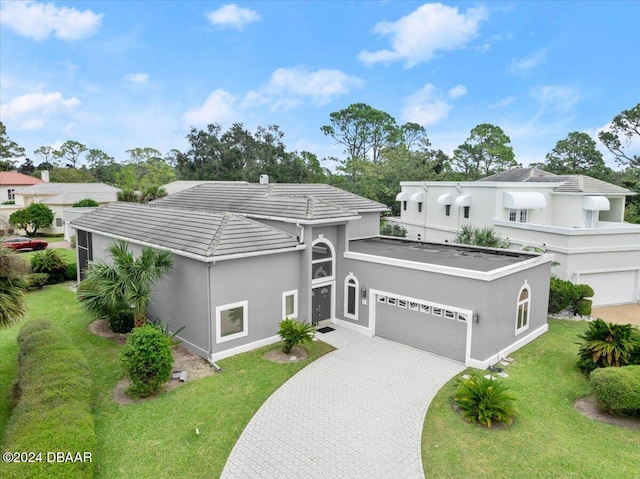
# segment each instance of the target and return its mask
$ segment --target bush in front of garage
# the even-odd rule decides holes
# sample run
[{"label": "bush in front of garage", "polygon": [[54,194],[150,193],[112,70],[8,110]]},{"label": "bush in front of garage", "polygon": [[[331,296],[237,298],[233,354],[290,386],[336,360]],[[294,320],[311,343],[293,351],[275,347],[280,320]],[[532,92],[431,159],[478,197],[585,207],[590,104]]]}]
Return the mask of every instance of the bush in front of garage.
[{"label": "bush in front of garage", "polygon": [[62,330],[50,321],[36,320],[25,324],[18,335],[19,357],[19,370],[15,390],[16,404],[7,427],[3,451],[8,452],[24,451],[41,452],[40,461],[16,463],[12,462],[0,464],[0,475],[3,479],[16,478],[87,478],[93,475],[92,462],[48,462],[47,451],[93,453],[96,446],[96,437],[93,416],[91,410],[92,385],[89,368],[85,359]]},{"label": "bush in front of garage", "polygon": [[580,299],[582,292],[580,287],[569,281],[566,281],[552,275],[550,282],[550,290],[548,308],[549,313],[555,314],[575,304]]}]

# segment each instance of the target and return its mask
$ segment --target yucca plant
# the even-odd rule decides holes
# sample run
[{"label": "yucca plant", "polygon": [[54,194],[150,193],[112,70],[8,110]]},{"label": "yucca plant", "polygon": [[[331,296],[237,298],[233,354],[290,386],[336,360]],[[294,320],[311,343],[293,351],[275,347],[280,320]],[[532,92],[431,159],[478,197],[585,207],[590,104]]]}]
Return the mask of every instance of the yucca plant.
[{"label": "yucca plant", "polygon": [[515,399],[508,390],[508,386],[501,380],[485,378],[481,372],[469,378],[461,380],[454,397],[454,402],[459,406],[462,417],[471,422],[479,422],[490,427],[495,422],[510,424],[517,413],[514,406]]},{"label": "yucca plant", "polygon": [[633,364],[639,356],[640,344],[640,331],[629,324],[619,324],[607,323],[601,319],[597,319],[589,324],[589,328],[584,334],[577,336],[584,341],[580,344],[578,365],[586,374],[600,367],[619,367]]},{"label": "yucca plant", "polygon": [[314,336],[315,329],[313,325],[305,322],[298,321],[292,318],[286,318],[279,323],[280,329],[278,333],[284,342],[283,353],[289,354],[294,346],[310,341],[311,341]]}]

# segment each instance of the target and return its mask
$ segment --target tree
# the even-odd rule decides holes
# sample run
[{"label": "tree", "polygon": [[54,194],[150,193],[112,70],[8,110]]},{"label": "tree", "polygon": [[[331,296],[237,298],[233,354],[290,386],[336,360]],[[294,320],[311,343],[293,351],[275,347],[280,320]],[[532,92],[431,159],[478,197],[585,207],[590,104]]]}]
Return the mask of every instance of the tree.
[{"label": "tree", "polygon": [[153,185],[160,185],[168,183],[174,180],[176,176],[174,168],[167,164],[159,151],[153,148],[146,147],[144,148],[135,148],[126,151],[130,156],[128,163],[120,168],[116,175],[116,180],[115,185],[123,189],[136,190],[141,191]]},{"label": "tree", "polygon": [[106,183],[115,186],[118,173],[123,166],[116,162],[115,159],[111,156],[99,149],[89,149],[86,158],[87,165],[95,178],[98,182]]},{"label": "tree", "polygon": [[89,198],[85,198],[73,204],[72,207],[98,207],[99,203],[94,200]]},{"label": "tree", "polygon": [[501,248],[505,249],[510,246],[509,240],[502,238],[499,234],[494,231],[492,227],[476,228],[471,225],[463,225],[454,240],[455,243],[462,244],[466,244],[485,247]]},{"label": "tree", "polygon": [[616,161],[622,165],[628,165],[632,167],[640,167],[640,154],[634,154],[624,151],[631,146],[632,141],[640,139],[640,103],[628,110],[624,110],[613,118],[609,131],[603,131],[598,134],[600,140],[616,157]]},{"label": "tree", "polygon": [[39,170],[50,170],[56,166],[58,166],[58,162],[54,160],[55,156],[55,151],[53,147],[44,145],[35,150],[34,153],[37,156],[42,160],[41,164],[36,168]]},{"label": "tree", "polygon": [[[90,170],[87,170],[85,166],[80,167],[79,169],[71,168],[66,168],[54,167],[49,170],[49,181],[53,183],[78,183],[95,182],[95,179]],[[38,168],[33,175],[38,178],[41,178],[41,170]]]},{"label": "tree", "polygon": [[373,163],[377,163],[382,149],[396,144],[401,140],[402,130],[397,126],[396,121],[392,116],[385,112],[375,109],[365,103],[355,103],[344,109],[330,113],[331,124],[322,126],[321,130],[326,136],[330,136],[338,143],[344,146],[348,157],[346,161],[357,158],[366,159],[370,153]]},{"label": "tree", "polygon": [[510,145],[510,139],[500,127],[490,124],[480,124],[471,130],[470,137],[454,151],[453,163],[464,175],[464,179],[476,180],[480,177],[503,171],[517,165],[512,147]]},{"label": "tree", "polygon": [[31,175],[35,170],[35,165],[34,165],[32,160],[28,158],[26,158],[22,164],[18,167],[17,171],[24,174],[29,175]]},{"label": "tree", "polygon": [[10,215],[9,222],[13,225],[25,230],[26,235],[31,237],[35,236],[38,230],[39,229],[51,225],[54,219],[54,214],[52,210],[45,205],[40,203],[34,203],[27,207],[16,211]]},{"label": "tree", "polygon": [[66,166],[69,168],[76,168],[77,163],[79,160],[81,155],[87,151],[87,146],[79,142],[72,140],[68,140],[61,146],[59,150],[54,151],[53,155],[57,158],[63,159],[67,161]]},{"label": "tree", "polygon": [[15,142],[8,137],[5,125],[0,121],[0,159],[4,159],[24,156],[25,152],[24,148],[20,146]]},{"label": "tree", "polygon": [[558,141],[552,151],[546,155],[546,163],[539,165],[547,171],[557,174],[585,174],[602,179],[608,176],[611,170],[606,166],[601,152],[596,149],[596,143],[588,134],[575,131],[568,133],[567,138]]},{"label": "tree", "polygon": [[134,255],[128,248],[128,243],[119,239],[108,247],[108,252],[111,257],[111,263],[101,260],[91,263],[87,269],[85,278],[78,287],[78,299],[85,309],[96,316],[109,316],[133,310],[134,314],[134,323],[136,327],[144,326],[147,320],[147,310],[151,300],[151,293],[157,282],[167,278],[173,266],[173,258],[169,252],[155,250],[149,247],[144,247],[140,255]]},{"label": "tree", "polygon": [[7,327],[17,321],[24,315],[25,309],[25,294],[28,288],[28,284],[25,278],[28,268],[26,261],[7,248],[0,247],[0,327]]}]

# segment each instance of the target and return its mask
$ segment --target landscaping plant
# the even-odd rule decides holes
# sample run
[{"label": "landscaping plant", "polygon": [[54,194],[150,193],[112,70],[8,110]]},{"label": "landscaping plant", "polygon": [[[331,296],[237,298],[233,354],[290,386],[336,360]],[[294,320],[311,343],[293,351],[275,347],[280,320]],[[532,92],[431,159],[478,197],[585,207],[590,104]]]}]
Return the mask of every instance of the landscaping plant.
[{"label": "landscaping plant", "polygon": [[557,313],[575,304],[580,298],[582,294],[582,291],[580,287],[569,281],[563,280],[555,276],[551,276],[550,281],[550,290],[548,306],[548,312],[552,314]]},{"label": "landscaping plant", "polygon": [[578,337],[584,341],[580,343],[578,365],[584,372],[589,373],[597,368],[626,366],[634,362],[640,348],[640,331],[631,325],[626,325],[607,323],[601,319],[597,319],[589,324],[588,330]]},{"label": "landscaping plant", "polygon": [[466,244],[485,247],[502,248],[504,249],[509,247],[510,243],[508,239],[503,238],[491,227],[476,228],[472,225],[468,224],[462,226],[454,241],[455,243],[462,244]]},{"label": "landscaping plant", "polygon": [[25,276],[28,271],[29,267],[25,260],[6,248],[0,247],[0,327],[5,327],[10,325],[21,318],[25,311],[25,293],[30,286]]},{"label": "landscaping plant", "polygon": [[152,325],[146,325],[135,329],[128,335],[126,343],[122,351],[121,360],[126,374],[133,382],[127,393],[135,397],[145,397],[158,391],[170,378],[174,362],[171,350],[171,340],[159,329]]},{"label": "landscaping plant", "polygon": [[286,318],[279,323],[280,329],[278,333],[284,342],[283,352],[286,354],[290,353],[293,347],[306,342],[311,341],[314,336],[315,329],[312,324],[296,320],[292,318]]},{"label": "landscaping plant", "polygon": [[599,407],[605,411],[616,414],[640,414],[640,365],[634,365],[618,368],[604,368],[593,371],[590,376],[590,381],[596,396]]},{"label": "landscaping plant", "polygon": [[67,263],[62,258],[57,250],[53,249],[49,249],[36,252],[31,258],[31,262],[32,272],[37,273],[46,273],[48,276],[48,284],[54,284],[62,282],[66,280]]},{"label": "landscaping plant", "polygon": [[510,424],[517,413],[514,406],[515,398],[508,392],[508,388],[503,381],[498,379],[485,378],[483,373],[478,373],[468,378],[461,380],[454,397],[454,401],[460,409],[463,417],[471,422],[478,422],[489,427],[495,422]]}]

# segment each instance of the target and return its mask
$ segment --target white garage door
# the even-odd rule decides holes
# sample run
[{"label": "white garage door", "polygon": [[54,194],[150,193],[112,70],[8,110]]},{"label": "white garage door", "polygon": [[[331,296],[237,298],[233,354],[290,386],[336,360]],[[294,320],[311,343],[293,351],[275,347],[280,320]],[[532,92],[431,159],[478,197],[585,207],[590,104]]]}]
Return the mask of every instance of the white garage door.
[{"label": "white garage door", "polygon": [[607,272],[580,274],[579,279],[579,283],[584,283],[590,285],[594,290],[593,305],[600,305],[630,303],[636,300],[635,289],[637,288],[636,281],[636,271],[619,271],[615,272]]},{"label": "white garage door", "polygon": [[467,323],[470,319],[467,314],[460,313],[443,307],[435,307],[426,302],[410,301],[392,296],[376,295],[375,335],[459,361],[465,362]]}]

